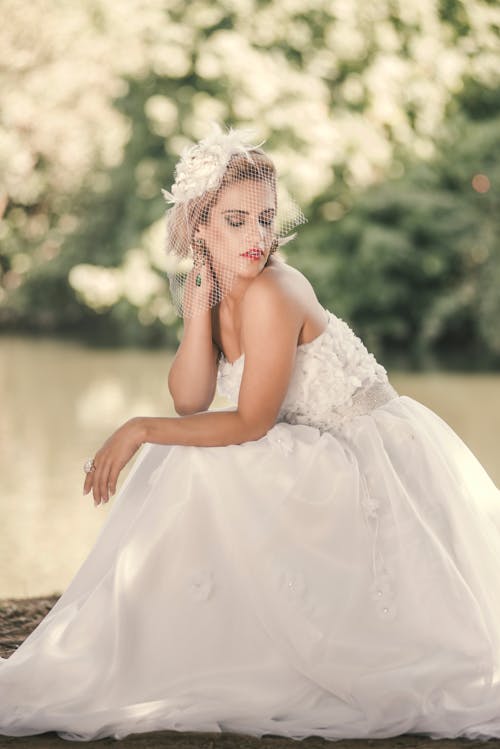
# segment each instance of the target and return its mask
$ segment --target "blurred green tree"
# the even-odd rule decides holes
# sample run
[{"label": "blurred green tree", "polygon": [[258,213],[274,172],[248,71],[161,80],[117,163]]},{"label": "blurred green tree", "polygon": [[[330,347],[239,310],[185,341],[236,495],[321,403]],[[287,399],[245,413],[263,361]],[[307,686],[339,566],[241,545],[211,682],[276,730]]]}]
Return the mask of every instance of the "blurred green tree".
[{"label": "blurred green tree", "polygon": [[440,361],[442,365],[476,368],[496,366],[500,363],[500,335],[497,322],[500,317],[500,208],[498,190],[500,179],[500,90],[479,88],[470,80],[461,95],[454,102],[434,159],[421,163],[405,163],[403,176],[372,187],[356,197],[337,195],[332,189],[314,203],[310,224],[290,252],[290,260],[309,276],[324,303],[355,324],[368,346],[388,361],[399,361],[413,367],[426,367]]}]

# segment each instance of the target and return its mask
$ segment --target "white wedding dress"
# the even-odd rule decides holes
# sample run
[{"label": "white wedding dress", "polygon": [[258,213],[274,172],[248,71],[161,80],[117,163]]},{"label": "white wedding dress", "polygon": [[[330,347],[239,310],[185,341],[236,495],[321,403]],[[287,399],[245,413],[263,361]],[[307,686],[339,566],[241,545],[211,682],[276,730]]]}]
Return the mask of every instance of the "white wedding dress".
[{"label": "white wedding dress", "polygon": [[[283,735],[298,739],[315,734],[329,739],[387,737],[405,733],[424,733],[434,738],[464,736],[473,739],[500,735],[500,493],[472,452],[439,416],[409,396],[399,396],[389,383],[386,372],[343,320],[327,311],[328,325],[318,339],[298,347],[294,373],[276,425],[261,440],[223,447],[143,445],[86,561],[50,613],[11,657],[0,661],[0,734],[23,735],[55,730],[64,738],[81,740],[163,729]],[[236,401],[244,363],[244,356],[233,363],[220,360],[218,391]]]}]

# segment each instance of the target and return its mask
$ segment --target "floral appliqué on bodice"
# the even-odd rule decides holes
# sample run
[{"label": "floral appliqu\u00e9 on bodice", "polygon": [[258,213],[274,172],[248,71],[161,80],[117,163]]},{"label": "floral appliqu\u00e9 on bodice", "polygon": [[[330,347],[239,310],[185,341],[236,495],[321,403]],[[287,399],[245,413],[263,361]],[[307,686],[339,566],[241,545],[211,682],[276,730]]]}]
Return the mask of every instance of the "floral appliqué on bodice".
[{"label": "floral appliqu\u00e9 on bodice", "polygon": [[[297,346],[295,363],[288,389],[276,421],[314,426],[322,430],[334,430],[340,428],[358,414],[367,413],[398,395],[389,382],[386,370],[367,349],[346,322],[326,309],[328,320],[325,330],[312,341]],[[222,354],[219,364],[217,384],[217,392],[236,405],[244,367],[244,353],[232,364]]]}]

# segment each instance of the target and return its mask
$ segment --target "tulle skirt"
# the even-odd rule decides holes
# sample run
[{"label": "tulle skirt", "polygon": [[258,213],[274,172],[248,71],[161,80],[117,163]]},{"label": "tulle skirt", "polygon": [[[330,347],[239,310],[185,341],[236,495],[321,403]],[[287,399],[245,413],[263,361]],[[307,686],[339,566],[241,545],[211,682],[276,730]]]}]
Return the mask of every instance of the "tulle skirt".
[{"label": "tulle skirt", "polygon": [[84,740],[164,729],[284,735],[298,740],[314,734],[328,739],[388,737],[404,733],[424,733],[432,737],[500,738],[500,492],[466,445],[437,414],[408,396],[399,396],[366,415],[357,416],[337,434],[307,426],[278,423],[260,440],[221,448],[144,445],[115,500],[93,549],[54,608],[10,658],[0,660],[0,734],[16,736],[56,730],[64,739]]}]

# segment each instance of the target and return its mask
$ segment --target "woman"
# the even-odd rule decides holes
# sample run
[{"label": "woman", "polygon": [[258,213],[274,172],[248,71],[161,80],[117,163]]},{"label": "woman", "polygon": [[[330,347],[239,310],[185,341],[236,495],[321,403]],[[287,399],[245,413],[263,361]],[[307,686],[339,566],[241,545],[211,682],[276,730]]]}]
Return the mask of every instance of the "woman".
[{"label": "woman", "polygon": [[[293,206],[280,217],[274,166],[260,148],[247,144],[242,134],[216,132],[186,152],[178,165],[166,227],[172,296],[185,320],[184,334],[168,378],[179,418],[134,418],[118,429],[86,464],[85,493],[92,492],[95,503],[108,502],[124,464],[145,443],[112,508],[94,548],[55,607],[12,657],[0,663],[0,734],[19,735],[55,730],[65,738],[87,739],[164,729],[278,734],[292,737],[377,738],[417,732],[435,737],[500,737],[500,590],[497,563],[500,553],[500,491],[454,431],[431,410],[393,389],[384,370],[344,321],[322,308],[307,280],[275,255],[290,228],[304,219]],[[235,403],[232,409],[208,412],[216,387]]]}]

